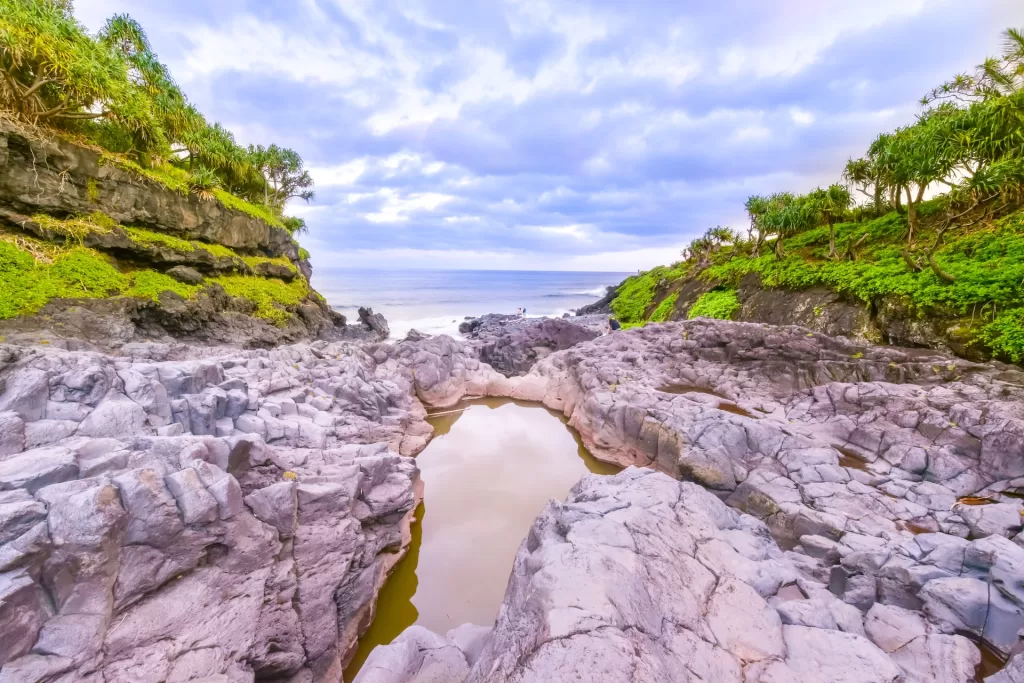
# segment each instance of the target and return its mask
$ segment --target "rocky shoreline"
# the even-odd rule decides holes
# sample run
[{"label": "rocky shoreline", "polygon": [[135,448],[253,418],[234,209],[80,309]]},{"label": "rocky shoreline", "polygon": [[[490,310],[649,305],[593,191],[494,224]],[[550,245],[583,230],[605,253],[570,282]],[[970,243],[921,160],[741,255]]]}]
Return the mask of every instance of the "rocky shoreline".
[{"label": "rocky shoreline", "polygon": [[564,413],[595,457],[629,467],[616,477],[584,477],[566,502],[550,502],[519,551],[494,629],[467,625],[442,636],[414,627],[370,656],[357,681],[585,681],[976,681],[984,650],[1009,665],[988,682],[1022,681],[1019,632],[1024,625],[1024,373],[1008,365],[973,363],[940,353],[864,345],[798,328],[703,320],[657,325],[603,336],[575,320],[489,318],[468,327],[465,343],[439,335],[390,343],[314,342],[261,350],[134,342],[107,353],[75,347],[0,345],[0,633],[18,635],[0,644],[0,681],[336,681],[373,614],[376,593],[408,544],[408,529],[419,494],[415,456],[431,438],[426,408],[449,406],[468,396],[504,396],[536,401]]}]

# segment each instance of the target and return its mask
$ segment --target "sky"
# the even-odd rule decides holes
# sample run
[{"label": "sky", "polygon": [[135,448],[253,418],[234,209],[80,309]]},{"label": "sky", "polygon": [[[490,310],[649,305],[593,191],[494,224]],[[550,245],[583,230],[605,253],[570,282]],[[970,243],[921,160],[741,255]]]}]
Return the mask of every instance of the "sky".
[{"label": "sky", "polygon": [[913,122],[925,91],[999,51],[1001,30],[1024,26],[1022,0],[549,0],[74,0],[76,16],[93,32],[112,14],[127,12],[142,24],[162,61],[208,119],[226,125],[241,143],[279,144],[299,151],[316,182],[314,201],[289,204],[288,213],[305,218],[310,231],[300,239],[312,254],[313,267],[594,270],[623,272],[673,262],[690,240],[717,224],[745,230],[744,198],[785,189],[800,192],[838,181],[846,159],[861,156],[875,134]]}]

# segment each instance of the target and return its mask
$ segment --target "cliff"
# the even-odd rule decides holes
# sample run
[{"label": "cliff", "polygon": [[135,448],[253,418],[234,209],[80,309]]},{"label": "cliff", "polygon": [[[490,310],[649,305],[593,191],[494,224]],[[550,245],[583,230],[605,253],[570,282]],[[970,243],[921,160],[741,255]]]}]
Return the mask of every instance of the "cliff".
[{"label": "cliff", "polygon": [[30,132],[0,121],[0,277],[6,300],[0,302],[0,334],[11,339],[75,338],[102,344],[171,337],[202,342],[262,347],[304,339],[337,337],[353,332],[309,285],[311,270],[306,254],[277,218],[262,207],[249,204],[225,192],[195,193],[173,168],[144,169],[105,151]]}]

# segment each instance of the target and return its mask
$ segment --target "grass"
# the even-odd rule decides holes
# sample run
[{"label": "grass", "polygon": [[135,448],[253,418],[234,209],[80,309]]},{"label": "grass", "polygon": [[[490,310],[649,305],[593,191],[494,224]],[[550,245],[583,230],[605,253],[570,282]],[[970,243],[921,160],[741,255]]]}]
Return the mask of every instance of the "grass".
[{"label": "grass", "polygon": [[284,221],[267,207],[248,202],[222,189],[218,188],[213,190],[214,197],[226,207],[242,212],[252,217],[262,221],[272,226],[286,229]]},{"label": "grass", "polygon": [[733,316],[740,306],[735,289],[715,290],[703,294],[696,300],[687,313],[687,319],[701,317],[725,320],[731,320]]},{"label": "grass", "polygon": [[217,258],[221,258],[240,259],[239,255],[233,250],[225,246],[218,244],[200,242],[192,242],[192,245],[196,248],[202,249],[210,253]]}]

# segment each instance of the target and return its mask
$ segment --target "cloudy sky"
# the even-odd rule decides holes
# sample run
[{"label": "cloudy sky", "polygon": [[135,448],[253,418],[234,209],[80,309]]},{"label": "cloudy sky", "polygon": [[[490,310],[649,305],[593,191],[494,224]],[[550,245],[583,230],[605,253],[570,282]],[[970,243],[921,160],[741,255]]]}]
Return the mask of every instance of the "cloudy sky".
[{"label": "cloudy sky", "polygon": [[316,178],[316,200],[289,208],[307,220],[311,232],[302,239],[317,266],[601,270],[626,271],[672,261],[691,238],[716,224],[745,226],[741,205],[747,195],[787,189],[801,191],[836,180],[847,157],[860,154],[876,133],[912,121],[923,92],[999,50],[999,33],[1008,26],[1024,26],[1024,2],[1014,0],[381,0],[75,0],[76,15],[94,31],[114,12],[128,12],[144,25],[156,51],[203,113],[233,130],[241,143],[272,142],[297,149]]}]

